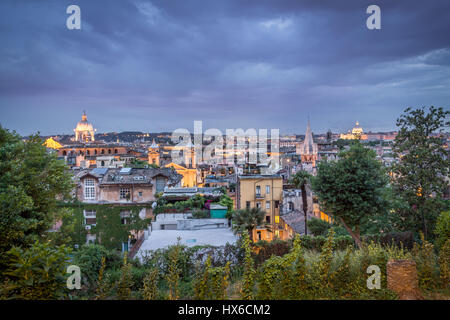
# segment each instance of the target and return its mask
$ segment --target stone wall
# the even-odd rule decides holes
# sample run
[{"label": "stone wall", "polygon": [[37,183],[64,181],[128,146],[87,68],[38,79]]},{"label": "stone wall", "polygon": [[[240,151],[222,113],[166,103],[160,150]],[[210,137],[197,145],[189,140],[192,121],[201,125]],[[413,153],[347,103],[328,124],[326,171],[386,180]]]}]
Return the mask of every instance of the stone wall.
[{"label": "stone wall", "polygon": [[390,260],[387,264],[387,283],[388,289],[392,290],[398,294],[400,300],[411,300],[424,299],[420,293],[418,283],[418,279],[416,267],[416,263],[411,260]]}]

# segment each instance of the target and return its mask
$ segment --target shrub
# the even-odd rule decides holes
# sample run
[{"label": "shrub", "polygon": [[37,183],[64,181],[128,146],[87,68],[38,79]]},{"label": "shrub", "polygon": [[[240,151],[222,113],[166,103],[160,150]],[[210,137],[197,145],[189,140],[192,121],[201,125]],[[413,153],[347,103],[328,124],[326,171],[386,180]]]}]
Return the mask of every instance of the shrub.
[{"label": "shrub", "polygon": [[121,270],[120,269],[121,276],[117,284],[117,297],[121,300],[125,300],[130,298],[132,290],[131,289],[133,285],[132,273],[131,269],[133,267],[128,263],[127,258],[127,254],[124,255],[123,264]]},{"label": "shrub", "polygon": [[291,241],[274,240],[269,242],[262,240],[255,243],[254,246],[257,252],[254,256],[255,261],[257,266],[261,265],[263,263],[273,255],[278,256],[282,256],[288,253],[292,246]]},{"label": "shrub", "polygon": [[423,233],[420,233],[422,243],[420,245],[416,243],[414,244],[412,252],[413,258],[416,262],[419,281],[420,287],[424,289],[430,289],[434,288],[436,284],[437,266],[436,256],[434,252],[434,248],[433,244],[425,240]]},{"label": "shrub", "polygon": [[84,245],[78,250],[74,252],[74,259],[73,257],[74,264],[79,266],[82,272],[82,281],[90,290],[95,283],[96,283],[100,269],[102,265],[102,258],[105,258],[105,266],[110,268],[115,267],[120,267],[120,259],[119,255],[112,251],[108,250],[103,246],[95,244],[90,244],[88,245]]},{"label": "shrub", "polygon": [[363,241],[368,243],[373,241],[382,245],[394,245],[398,247],[404,247],[410,249],[413,247],[414,241],[413,233],[409,231],[404,232],[394,232],[385,234],[367,235],[363,236]]},{"label": "shrub", "polygon": [[436,241],[435,239],[436,246],[439,250],[441,248],[448,239],[450,239],[450,211],[445,211],[440,214],[436,222],[436,226],[434,232],[436,236]]},{"label": "shrub", "polygon": [[182,248],[178,241],[177,245],[171,247],[168,252],[168,268],[166,276],[166,280],[168,284],[169,288],[169,300],[177,300],[179,297],[179,280],[181,271],[179,267],[179,259]]},{"label": "shrub", "polygon": [[200,209],[196,209],[192,214],[194,219],[202,219],[209,218],[210,216],[210,212],[207,210]]},{"label": "shrub", "polygon": [[158,296],[158,286],[157,288],[159,278],[158,271],[157,269],[150,269],[150,270],[145,277],[143,281],[143,289],[141,290],[143,298],[146,300],[155,300]]},{"label": "shrub", "polygon": [[4,274],[7,280],[2,289],[1,296],[6,298],[32,300],[42,300],[62,298],[66,296],[66,268],[68,265],[70,250],[64,246],[56,247],[52,247],[48,242],[42,243],[35,242],[29,249],[23,249],[18,247],[14,247],[6,253],[8,259],[6,272]]},{"label": "shrub", "polygon": [[253,296],[254,283],[255,277],[256,272],[254,268],[254,262],[252,258],[251,251],[250,240],[248,235],[245,231],[242,236],[243,237],[242,242],[242,247],[245,252],[244,261],[243,266],[244,264],[244,269],[242,282],[241,295],[242,300],[251,300]]},{"label": "shrub", "polygon": [[441,248],[439,255],[439,259],[440,277],[442,284],[443,288],[448,288],[450,279],[450,267],[449,269],[450,261],[450,239],[447,239],[447,240]]},{"label": "shrub", "polygon": [[229,261],[224,267],[211,267],[211,261],[210,257],[208,257],[201,273],[198,267],[196,278],[194,280],[194,298],[200,300],[222,300],[227,299],[227,290],[229,282],[230,272],[230,265]]},{"label": "shrub", "polygon": [[312,235],[317,236],[322,236],[326,235],[328,231],[332,226],[330,223],[324,220],[314,217],[313,218],[307,221],[307,226],[308,230]]}]

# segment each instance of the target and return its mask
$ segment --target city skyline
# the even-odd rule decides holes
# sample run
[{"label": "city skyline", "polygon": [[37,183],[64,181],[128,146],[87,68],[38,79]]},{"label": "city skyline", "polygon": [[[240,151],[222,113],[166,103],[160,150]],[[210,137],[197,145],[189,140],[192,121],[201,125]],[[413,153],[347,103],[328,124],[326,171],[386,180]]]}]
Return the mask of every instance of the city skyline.
[{"label": "city skyline", "polygon": [[346,133],[358,120],[366,132],[394,131],[396,120],[407,107],[435,106],[447,108],[450,100],[450,22],[447,17],[450,7],[449,1],[435,1],[425,6],[422,1],[378,1],[381,11],[381,30],[369,30],[366,26],[368,1],[347,1],[341,4],[334,1],[271,1],[245,2],[232,0],[210,3],[203,2],[129,1],[113,2],[80,0],[75,3],[81,8],[81,30],[67,30],[66,25],[68,3],[63,1],[45,1],[39,4],[25,1],[3,1],[0,5],[0,36],[3,44],[0,50],[0,93],[1,125],[25,136],[39,131],[43,135],[70,134],[84,109],[99,132],[141,131],[146,132],[170,132],[178,128],[192,128],[194,120],[202,120],[206,128],[256,128],[279,129],[282,134],[304,134],[309,115],[313,132],[324,133],[328,131]]}]

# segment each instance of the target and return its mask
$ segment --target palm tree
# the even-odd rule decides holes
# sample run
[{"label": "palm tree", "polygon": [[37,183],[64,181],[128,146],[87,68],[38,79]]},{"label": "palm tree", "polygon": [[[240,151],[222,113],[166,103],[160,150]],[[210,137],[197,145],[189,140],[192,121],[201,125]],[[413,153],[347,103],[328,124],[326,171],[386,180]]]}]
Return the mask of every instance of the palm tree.
[{"label": "palm tree", "polygon": [[268,224],[265,220],[266,212],[260,209],[261,208],[248,208],[241,210],[235,211],[232,216],[233,222],[233,230],[235,233],[239,233],[243,231],[247,231],[249,235],[251,241],[253,242],[253,229],[258,226],[266,228],[271,233],[270,227],[269,229]]},{"label": "palm tree", "polygon": [[290,183],[292,183],[296,188],[300,188],[301,189],[303,210],[305,219],[305,236],[307,233],[307,214],[308,208],[306,190],[306,185],[308,185],[309,184],[311,179],[311,175],[307,172],[303,170],[296,172],[292,178],[290,179]]}]

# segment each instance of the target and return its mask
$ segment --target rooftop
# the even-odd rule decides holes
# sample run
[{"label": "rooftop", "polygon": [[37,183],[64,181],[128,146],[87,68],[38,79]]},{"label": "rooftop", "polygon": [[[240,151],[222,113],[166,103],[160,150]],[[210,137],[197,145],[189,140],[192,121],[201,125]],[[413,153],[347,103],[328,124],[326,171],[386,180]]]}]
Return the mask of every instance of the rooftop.
[{"label": "rooftop", "polygon": [[137,255],[140,256],[147,250],[156,250],[161,248],[165,248],[171,245],[176,245],[178,236],[181,238],[180,243],[189,247],[201,245],[223,246],[227,243],[234,244],[237,240],[237,238],[229,228],[224,228],[220,229],[189,230],[153,230],[147,240],[145,240],[139,250]]}]

